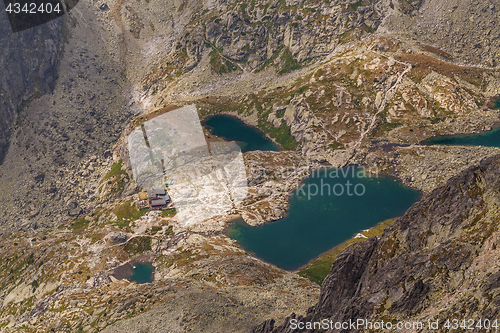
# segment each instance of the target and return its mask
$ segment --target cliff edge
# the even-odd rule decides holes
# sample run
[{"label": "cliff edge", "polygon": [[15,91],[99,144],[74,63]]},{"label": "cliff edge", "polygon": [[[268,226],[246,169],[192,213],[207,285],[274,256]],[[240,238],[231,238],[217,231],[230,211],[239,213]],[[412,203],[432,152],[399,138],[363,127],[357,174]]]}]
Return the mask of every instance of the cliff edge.
[{"label": "cliff edge", "polygon": [[8,144],[14,122],[23,101],[33,98],[36,92],[44,94],[50,92],[54,89],[57,73],[58,58],[62,39],[61,29],[62,25],[62,18],[32,29],[17,33],[12,33],[7,16],[4,12],[0,17],[0,48],[2,52],[0,56],[0,164],[3,160],[8,148]]}]

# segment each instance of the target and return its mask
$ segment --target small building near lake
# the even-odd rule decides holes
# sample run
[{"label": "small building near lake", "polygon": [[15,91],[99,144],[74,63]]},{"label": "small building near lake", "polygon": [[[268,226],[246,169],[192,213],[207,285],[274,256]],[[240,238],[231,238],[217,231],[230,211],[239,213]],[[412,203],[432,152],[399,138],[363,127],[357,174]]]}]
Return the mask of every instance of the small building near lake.
[{"label": "small building near lake", "polygon": [[170,198],[168,194],[166,192],[165,188],[154,188],[152,189],[147,191],[148,195],[148,199],[149,205],[151,209],[162,209],[166,208],[168,203],[170,202]]}]

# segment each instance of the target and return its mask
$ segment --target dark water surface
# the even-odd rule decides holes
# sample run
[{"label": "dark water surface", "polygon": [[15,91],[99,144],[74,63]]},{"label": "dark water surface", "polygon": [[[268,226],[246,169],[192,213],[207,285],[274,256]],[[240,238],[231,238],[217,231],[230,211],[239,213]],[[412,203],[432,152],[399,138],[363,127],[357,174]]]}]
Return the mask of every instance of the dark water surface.
[{"label": "dark water surface", "polygon": [[[479,134],[460,135],[442,136],[431,138],[423,142],[428,145],[464,145],[479,146],[496,147],[500,147],[500,126],[490,131]],[[500,109],[500,95],[491,100],[489,107],[493,109]]]},{"label": "dark water surface", "polygon": [[288,215],[283,219],[257,227],[251,227],[241,219],[235,220],[228,228],[228,235],[237,241],[245,250],[270,263],[287,270],[294,270],[306,264],[312,259],[347,240],[362,230],[370,228],[382,221],[402,215],[414,203],[420,199],[420,192],[405,186],[394,178],[378,176],[366,177],[361,168],[350,166],[342,169],[324,169],[304,181],[299,189],[291,195]]},{"label": "dark water surface", "polygon": [[496,109],[500,109],[500,98],[498,98],[494,101],[493,108]]},{"label": "dark water surface", "polygon": [[221,137],[228,141],[236,141],[240,147],[242,152],[257,150],[266,151],[279,151],[279,146],[267,137],[262,131],[255,127],[249,126],[242,121],[234,117],[226,115],[215,115],[207,118],[203,123],[214,135]]},{"label": "dark water surface", "polygon": [[130,280],[140,284],[145,283],[149,283],[153,281],[154,279],[154,268],[150,263],[144,262],[134,263],[134,268],[133,268],[131,277],[128,279]]}]

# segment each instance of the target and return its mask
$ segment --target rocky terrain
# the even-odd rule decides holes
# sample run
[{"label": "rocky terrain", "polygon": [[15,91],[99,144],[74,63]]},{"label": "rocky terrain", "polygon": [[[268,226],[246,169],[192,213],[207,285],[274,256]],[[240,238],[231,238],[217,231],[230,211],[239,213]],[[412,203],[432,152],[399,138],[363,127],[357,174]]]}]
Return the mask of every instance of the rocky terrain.
[{"label": "rocky terrain", "polygon": [[[164,106],[196,103],[201,117],[220,112],[233,114],[262,129],[286,150],[296,151],[307,157],[309,164],[328,162],[335,166],[356,163],[394,164],[394,156],[386,153],[386,146],[415,144],[435,134],[468,133],[489,129],[498,118],[498,111],[488,108],[490,99],[499,94],[499,71],[484,67],[479,60],[462,58],[444,45],[391,31],[394,14],[412,18],[420,10],[428,10],[429,5],[367,1],[347,2],[277,1],[262,2],[169,2],[165,4],[151,1],[145,5],[110,2],[104,6],[82,1],[63,20],[60,30],[59,35],[65,38],[58,56],[57,80],[53,84],[53,93],[35,96],[23,104],[23,115],[19,117],[6,159],[0,168],[0,203],[7,208],[0,213],[3,230],[27,229],[51,227],[90,211],[106,199],[96,191],[99,181],[111,168],[112,149],[129,120],[139,113],[151,113]],[[134,188],[114,188],[113,197],[131,194]],[[453,15],[456,26],[465,27],[470,24]],[[283,211],[274,213],[259,222],[283,215]],[[478,64],[474,67],[458,65],[466,61]],[[493,9],[485,6],[485,16]],[[410,24],[407,29],[419,29]],[[461,4],[456,11],[465,10]]]},{"label": "rocky terrain", "polygon": [[450,178],[456,174],[457,170],[464,170],[472,166],[478,165],[480,161],[486,157],[497,155],[500,153],[499,148],[487,147],[471,147],[441,146],[425,147],[415,146],[397,148],[397,153],[396,163],[394,167],[396,173],[405,183],[426,193],[430,193],[436,188],[445,184]]},{"label": "rocky terrain", "polygon": [[54,88],[57,76],[58,59],[62,41],[62,20],[60,19],[45,25],[19,33],[13,33],[6,15],[3,12],[0,21],[0,46],[2,53],[0,60],[0,73],[1,77],[0,94],[0,163],[2,162],[7,151],[12,130],[19,112],[22,113],[28,102],[45,93],[50,93]]},{"label": "rocky terrain", "polygon": [[[67,18],[62,29],[64,33],[63,51],[53,50],[58,58],[57,80],[52,83],[53,91],[38,89],[41,93],[24,104],[22,112],[17,119],[6,158],[0,168],[1,205],[5,208],[0,213],[2,230],[36,228],[54,226],[79,215],[95,197],[96,181],[108,167],[107,162],[112,158],[110,150],[133,112],[131,107],[125,107],[124,82],[119,65],[107,51],[103,40],[92,38],[93,34],[98,33],[91,17],[78,20]],[[84,4],[80,3],[73,15],[84,12]],[[35,29],[47,29],[50,25],[58,24],[57,20]],[[77,24],[79,28],[72,28],[72,24]],[[20,32],[13,37],[26,32]],[[44,38],[50,36],[45,33]]]},{"label": "rocky terrain", "polygon": [[[318,295],[318,286],[295,274],[281,270],[247,254],[221,232],[194,232],[183,227],[175,218],[175,209],[160,211],[140,210],[135,206],[140,197],[136,194],[102,206],[93,212],[51,231],[32,233],[20,232],[6,234],[1,241],[0,282],[1,286],[0,326],[4,332],[17,332],[22,329],[31,332],[55,331],[60,332],[96,332],[106,328],[105,332],[132,331],[163,332],[167,330],[174,332],[219,332],[230,326],[232,332],[246,332],[257,322],[264,320],[270,314],[283,318],[289,310],[304,311]],[[123,275],[124,267],[138,262],[151,263],[154,267],[154,282],[145,284],[130,282],[130,276]]]},{"label": "rocky terrain", "polygon": [[[388,14],[385,18],[380,31],[390,31],[398,34],[405,35],[409,38],[427,43],[445,52],[440,54],[450,60],[463,63],[494,67],[498,65],[498,59],[500,43],[496,37],[500,32],[497,22],[498,3],[492,0],[484,1],[462,0],[450,1],[394,0],[389,2]],[[429,52],[433,52],[432,48],[428,48]]]},{"label": "rocky terrain", "polygon": [[[1,34],[0,45],[9,52],[0,55],[0,160],[8,141],[9,148],[0,167],[0,286],[0,330],[8,332],[80,331],[183,332],[247,332],[262,322],[255,332],[289,332],[287,316],[303,315],[302,320],[347,319],[355,316],[396,321],[405,318],[424,320],[456,316],[493,318],[496,313],[497,260],[497,148],[425,146],[420,142],[435,135],[479,132],[491,129],[500,115],[491,102],[500,95],[500,70],[495,67],[499,52],[497,4],[492,1],[329,0],[211,1],[80,1],[67,16],[19,35]],[[228,221],[239,215],[253,226],[284,217],[289,194],[312,169],[325,165],[340,167],[349,163],[374,167],[427,194],[381,236],[349,247],[336,260],[321,289],[295,273],[286,272],[249,255],[223,233]],[[186,104],[196,104],[201,119],[215,113],[231,114],[260,129],[283,148],[278,152],[249,152],[244,154],[250,196],[226,213],[186,228],[177,221],[173,207],[163,213],[138,209],[139,191],[131,173],[125,137],[141,120]],[[139,261],[154,265],[154,282],[139,285],[119,274]],[[7,31],[5,15],[0,18],[0,32]]]},{"label": "rocky terrain", "polygon": [[[319,302],[308,310],[306,314],[287,318],[284,325],[273,329],[274,321],[266,321],[252,332],[299,332],[288,327],[289,318],[298,318],[302,321],[316,321],[326,318],[338,321],[360,318],[395,322],[403,320],[410,321],[439,321],[443,326],[447,319],[496,319],[498,315],[498,243],[499,239],[498,224],[499,196],[498,171],[499,157],[496,155],[481,162],[479,166],[472,167],[449,180],[446,184],[427,195],[392,226],[386,229],[380,238],[373,238],[349,247],[338,256],[322,286]],[[301,332],[322,332],[327,330],[301,330]],[[426,327],[418,332],[431,331]]]}]

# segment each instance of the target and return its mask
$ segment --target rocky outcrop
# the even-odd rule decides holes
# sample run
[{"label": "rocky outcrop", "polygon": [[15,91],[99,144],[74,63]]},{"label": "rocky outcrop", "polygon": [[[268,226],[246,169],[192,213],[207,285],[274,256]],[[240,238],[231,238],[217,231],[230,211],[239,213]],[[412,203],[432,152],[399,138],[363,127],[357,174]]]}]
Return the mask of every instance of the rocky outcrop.
[{"label": "rocky outcrop", "polygon": [[425,146],[416,145],[407,147],[398,147],[394,149],[396,157],[394,163],[395,174],[407,185],[420,190],[425,193],[429,193],[436,188],[442,186],[452,177],[464,170],[476,165],[483,159],[500,153],[500,149],[493,147],[450,146]]},{"label": "rocky outcrop", "polygon": [[405,33],[443,51],[430,48],[428,50],[451,60],[457,60],[461,62],[474,63],[490,66],[497,66],[500,53],[500,42],[497,37],[500,32],[500,28],[498,24],[498,2],[493,0],[481,1],[462,0],[446,1],[433,0],[429,1],[411,0],[390,1],[392,8],[386,7],[387,17],[384,21],[382,28],[397,33]]},{"label": "rocky outcrop", "polygon": [[12,127],[22,102],[37,92],[43,94],[51,92],[54,88],[57,75],[56,71],[62,38],[61,33],[62,19],[58,19],[47,24],[17,33],[12,32],[7,15],[0,15],[0,47],[2,51],[0,55],[0,164],[3,160],[7,150]]},{"label": "rocky outcrop", "polygon": [[[329,330],[295,330],[290,324],[290,319],[295,318],[304,323],[326,319],[338,322],[360,319],[392,321],[433,322],[438,321],[443,326],[447,319],[491,318],[496,319],[500,310],[496,304],[499,298],[497,278],[500,263],[498,246],[500,239],[498,212],[500,208],[499,154],[483,161],[478,167],[472,167],[449,180],[447,184],[435,190],[413,206],[393,226],[389,227],[379,239],[375,238],[351,246],[342,252],[334,263],[328,276],[323,283],[318,303],[309,309],[305,316],[287,318],[283,325],[275,328],[271,320],[260,325],[252,332],[323,332]],[[363,331],[363,327],[354,330],[334,330],[344,332]],[[426,332],[426,326],[421,331]]]},{"label": "rocky outcrop", "polygon": [[243,68],[248,71],[260,71],[268,67],[275,67],[280,74],[287,73],[294,69],[300,68],[304,61],[326,55],[331,52],[341,43],[347,43],[368,35],[370,31],[374,31],[382,21],[383,16],[375,10],[375,0],[364,1],[365,5],[353,4],[347,0],[313,3],[306,3],[302,1],[276,1],[255,1],[247,4],[236,1],[215,1],[209,4],[204,4],[204,9],[197,9],[202,14],[192,16],[182,35],[176,42],[175,48],[165,60],[143,79],[143,89],[150,92],[162,90],[166,83],[195,68],[209,52],[212,74],[225,74]]}]

